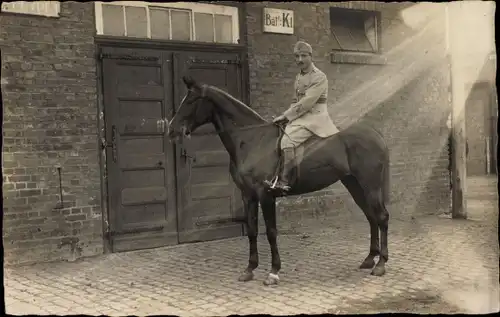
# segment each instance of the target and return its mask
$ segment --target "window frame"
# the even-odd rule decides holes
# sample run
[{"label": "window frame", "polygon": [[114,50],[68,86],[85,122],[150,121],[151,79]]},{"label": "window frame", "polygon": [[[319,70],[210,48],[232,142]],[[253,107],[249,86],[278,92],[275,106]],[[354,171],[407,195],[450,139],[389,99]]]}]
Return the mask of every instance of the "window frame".
[{"label": "window frame", "polygon": [[0,8],[0,13],[14,14],[34,16],[39,16],[53,18],[60,18],[61,5],[60,1],[39,1],[35,2],[19,1],[13,1],[11,2],[7,2],[1,3]]},{"label": "window frame", "polygon": [[[95,27],[97,36],[103,36],[120,37],[103,33],[103,16],[102,5],[113,5],[135,7],[142,7],[146,9],[147,29],[147,37],[132,37],[125,35],[126,38],[135,39],[152,40],[154,41],[162,39],[151,39],[150,8],[159,8],[190,11],[190,15],[191,29],[189,42],[194,43],[207,44],[232,45],[240,43],[239,8],[232,6],[217,5],[193,2],[168,2],[164,3],[135,1],[119,1],[107,2],[95,1]],[[195,40],[194,13],[206,13],[211,14],[214,21],[214,15],[224,15],[231,16],[232,22],[232,40],[230,43],[222,42],[215,42],[216,37],[215,32],[215,25],[213,25],[214,29],[214,42],[204,42]],[[123,9],[125,30],[126,35],[126,24],[125,9]],[[178,40],[164,39],[164,41],[179,42]],[[170,27],[170,39],[172,30]]]},{"label": "window frame", "polygon": [[[365,24],[368,19],[372,18],[374,19],[375,41],[375,48],[369,51],[367,50],[360,50],[340,48],[332,48],[332,51],[340,53],[375,54],[373,55],[378,55],[382,53],[381,40],[381,15],[379,11],[367,10],[355,9],[336,7],[330,7],[329,14],[330,26],[330,30],[332,38],[339,43],[339,47],[341,44],[336,37],[333,29],[334,21],[332,18],[332,15],[347,15],[351,18],[358,19],[358,22]],[[364,34],[369,44],[373,47],[365,29]],[[348,28],[352,27],[348,25],[344,26]]]}]

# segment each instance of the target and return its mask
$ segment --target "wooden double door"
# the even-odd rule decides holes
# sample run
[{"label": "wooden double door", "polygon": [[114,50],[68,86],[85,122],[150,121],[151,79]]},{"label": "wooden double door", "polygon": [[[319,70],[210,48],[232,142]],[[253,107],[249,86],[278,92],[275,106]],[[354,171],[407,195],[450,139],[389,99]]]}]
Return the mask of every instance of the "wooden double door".
[{"label": "wooden double door", "polygon": [[211,125],[203,126],[188,139],[176,143],[168,141],[166,121],[171,119],[187,90],[181,77],[189,74],[195,79],[224,89],[237,98],[242,98],[242,79],[239,53],[213,53],[101,47],[102,82],[106,136],[105,144],[108,197],[108,237],[114,252],[156,247],[180,243],[211,240],[242,235],[242,225],[231,223],[214,224],[218,219],[239,216],[242,212],[241,197],[229,174],[229,157]]}]

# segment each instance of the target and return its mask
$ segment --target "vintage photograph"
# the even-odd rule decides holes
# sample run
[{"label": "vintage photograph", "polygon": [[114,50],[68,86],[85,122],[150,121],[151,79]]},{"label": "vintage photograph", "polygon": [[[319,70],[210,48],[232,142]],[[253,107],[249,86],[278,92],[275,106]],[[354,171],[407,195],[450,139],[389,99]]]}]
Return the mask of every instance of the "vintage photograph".
[{"label": "vintage photograph", "polygon": [[88,1],[9,1],[0,3],[0,40],[2,127],[2,212],[4,299],[6,314],[137,316],[162,315],[193,316],[414,313],[419,314],[483,314],[500,312],[498,169],[498,103],[496,83],[495,1],[403,2],[361,1],[312,2],[202,1],[198,2]]}]

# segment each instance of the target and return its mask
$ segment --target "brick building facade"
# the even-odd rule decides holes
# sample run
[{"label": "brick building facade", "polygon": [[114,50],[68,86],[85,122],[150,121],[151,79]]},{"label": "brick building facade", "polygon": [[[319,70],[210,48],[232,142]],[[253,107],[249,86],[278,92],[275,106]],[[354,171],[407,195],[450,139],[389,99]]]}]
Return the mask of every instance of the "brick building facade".
[{"label": "brick building facade", "polygon": [[[98,151],[97,144],[97,90],[93,8],[92,3],[62,2],[60,18],[17,15],[0,13],[0,22],[2,61],[3,127],[3,236],[6,262],[27,262],[69,258],[102,253],[102,223]],[[60,180],[62,184],[62,203],[60,195]],[[61,167],[61,180],[57,168]]]},{"label": "brick building facade", "polygon": [[[437,213],[449,208],[450,195],[448,185],[446,146],[446,117],[450,110],[448,102],[449,77],[444,56],[445,48],[444,33],[424,32],[412,29],[403,22],[401,11],[412,4],[402,4],[368,2],[320,3],[314,5],[303,3],[274,3],[273,7],[292,9],[295,13],[297,26],[295,37],[262,33],[261,9],[265,4],[253,4],[247,12],[249,58],[250,62],[251,105],[268,118],[284,110],[293,93],[290,89],[294,79],[293,57],[289,52],[298,38],[313,44],[315,64],[327,74],[330,88],[329,95],[330,115],[339,128],[344,128],[360,118],[383,132],[391,152],[391,203],[390,212],[393,217],[403,217],[415,213]],[[368,58],[362,54],[333,51],[330,11],[332,7],[374,11],[379,13],[380,42],[379,51],[382,58]],[[336,184],[327,190],[283,203],[281,216],[285,215],[293,218],[280,221],[283,226],[293,224],[300,225],[296,214],[310,218],[325,217],[332,212],[346,213],[350,209],[358,213],[357,207],[348,208],[345,203],[352,201],[347,191],[341,184]],[[422,48],[430,51],[426,58],[422,58]],[[442,20],[437,19],[433,23],[441,27]]]},{"label": "brick building facade", "polygon": [[[391,203],[389,207],[392,217],[405,218],[415,214],[444,212],[450,208],[446,122],[450,109],[448,98],[449,74],[444,48],[444,35],[428,29],[413,29],[405,25],[400,11],[413,4],[362,2],[328,3],[226,3],[238,9],[240,37],[237,42],[226,48],[242,55],[242,90],[239,96],[267,119],[286,109],[293,93],[290,89],[297,71],[291,54],[293,45],[299,39],[312,43],[316,65],[326,73],[329,80],[329,103],[333,120],[341,129],[357,120],[363,120],[379,129],[387,140],[391,154]],[[109,149],[101,149],[103,139],[110,139],[106,108],[106,62],[100,57],[99,28],[104,28],[95,15],[103,14],[90,2],[61,2],[59,18],[0,13],[0,46],[2,54],[3,136],[3,237],[6,263],[22,263],[75,258],[99,254],[110,248],[109,230],[116,214],[110,201],[113,191],[108,182],[112,177]],[[281,199],[279,203],[279,225],[282,230],[308,225],[326,224],[331,214],[359,212],[341,184],[336,185],[313,194]],[[375,52],[355,53],[342,51],[333,41],[332,31],[339,26],[330,18],[336,14],[334,8],[365,10],[361,18],[371,17],[376,36]],[[262,11],[264,6],[294,11],[295,26],[293,35],[263,33]],[[168,47],[168,41],[142,40],[104,38],[127,52],[150,52],[158,58],[167,53],[154,53]],[[214,50],[206,45],[186,44],[190,51],[197,50],[199,55]],[[165,245],[157,235],[152,241],[129,249]],[[176,198],[175,188],[164,195]]]}]

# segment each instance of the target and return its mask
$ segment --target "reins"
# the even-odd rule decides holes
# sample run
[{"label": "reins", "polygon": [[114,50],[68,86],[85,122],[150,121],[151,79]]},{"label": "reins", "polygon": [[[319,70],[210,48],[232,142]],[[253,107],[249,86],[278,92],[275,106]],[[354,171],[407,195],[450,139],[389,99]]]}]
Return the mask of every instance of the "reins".
[{"label": "reins", "polygon": [[[278,127],[282,133],[286,133],[283,125],[272,122],[267,122],[256,124],[248,125],[240,127],[235,126],[234,128],[230,129],[224,129],[221,119],[217,114],[214,118],[214,124],[216,131],[214,132],[210,132],[200,133],[200,135],[214,135],[226,132],[230,134],[234,133],[238,131],[242,131],[256,128],[265,127],[269,126],[274,125]],[[207,93],[208,85],[204,84],[201,88],[200,98],[207,98]]]},{"label": "reins", "polygon": [[[256,124],[239,127],[237,126],[231,129],[224,129],[223,130],[222,125],[217,124],[216,126],[216,130],[215,134],[222,133],[226,132],[230,134],[235,132],[248,130],[251,129],[257,128],[266,127],[274,125],[278,126],[279,128],[283,130],[283,126],[273,123],[265,122],[267,123]],[[213,133],[215,132],[210,132]]]},{"label": "reins", "polygon": [[250,125],[245,126],[241,127],[236,127],[232,129],[220,129],[216,126],[215,125],[216,131],[212,132],[206,132],[198,133],[196,134],[203,135],[217,135],[217,134],[226,132],[230,134],[240,131],[243,131],[251,129],[263,127],[267,127],[273,125],[275,125],[279,127],[282,132],[284,132],[284,130],[283,126],[278,124],[266,122],[266,123]]}]

